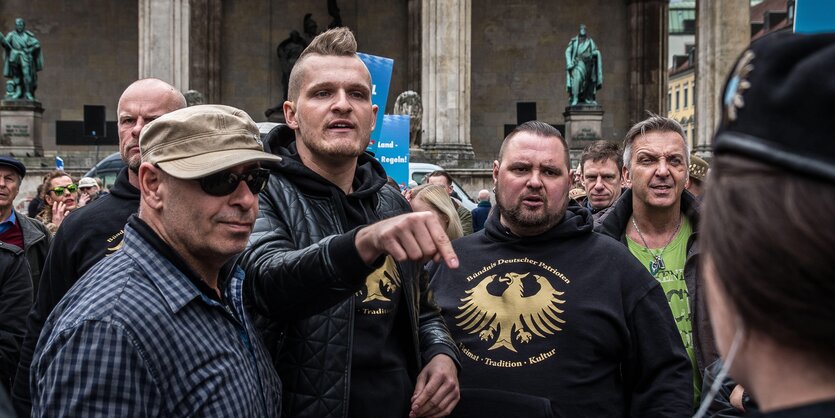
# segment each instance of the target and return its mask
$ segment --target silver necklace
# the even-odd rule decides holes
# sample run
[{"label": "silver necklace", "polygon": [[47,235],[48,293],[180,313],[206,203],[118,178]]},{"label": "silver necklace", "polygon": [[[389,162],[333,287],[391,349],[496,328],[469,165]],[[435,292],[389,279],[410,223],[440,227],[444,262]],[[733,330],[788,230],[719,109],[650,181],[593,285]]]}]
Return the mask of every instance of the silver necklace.
[{"label": "silver necklace", "polygon": [[662,256],[663,253],[670,244],[677,234],[682,223],[682,219],[680,216],[679,222],[665,246],[656,254],[651,250],[638,226],[634,216],[631,216],[632,223],[643,243],[652,256],[652,260],[649,265],[650,272],[653,276],[658,272],[666,269]]}]

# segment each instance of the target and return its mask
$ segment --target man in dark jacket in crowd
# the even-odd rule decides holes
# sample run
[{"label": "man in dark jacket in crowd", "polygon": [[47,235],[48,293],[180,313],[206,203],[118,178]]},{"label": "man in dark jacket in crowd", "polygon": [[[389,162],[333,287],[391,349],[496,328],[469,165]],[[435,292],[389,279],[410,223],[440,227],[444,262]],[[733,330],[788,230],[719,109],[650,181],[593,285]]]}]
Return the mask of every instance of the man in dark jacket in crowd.
[{"label": "man in dark jacket in crowd", "polygon": [[430,290],[436,297],[454,339],[462,352],[462,400],[455,412],[464,416],[575,417],[683,417],[692,415],[691,370],[661,287],[618,242],[594,233],[591,213],[567,201],[570,182],[567,144],[558,131],[548,124],[533,120],[517,127],[505,140],[493,168],[497,206],[486,223],[484,232],[458,239],[452,244],[457,254],[467,254],[456,271],[443,266],[434,269]]},{"label": "man in dark jacket in crowd", "polygon": [[624,142],[624,179],[632,186],[621,197],[607,214],[600,218],[595,230],[622,242],[630,251],[661,284],[692,364],[694,396],[698,401],[701,388],[701,371],[718,358],[705,302],[700,290],[702,283],[698,268],[698,249],[697,238],[699,205],[696,199],[684,189],[688,176],[689,155],[682,128],[674,119],[654,115],[630,128]]},{"label": "man in dark jacket in crowd", "polygon": [[592,143],[584,149],[580,159],[582,181],[587,197],[583,205],[592,212],[594,219],[597,220],[610,210],[621,194],[623,185],[622,176],[623,159],[621,151],[617,145],[605,140],[600,140]]},{"label": "man in dark jacket in crowd", "polygon": [[[407,201],[393,188],[384,186],[387,178],[381,165],[365,152],[378,110],[371,102],[372,87],[369,72],[356,54],[356,41],[348,28],[335,28],[317,36],[301,55],[290,76],[288,101],[283,104],[287,125],[275,129],[266,140],[271,151],[284,158],[273,170],[266,190],[260,195],[260,214],[242,260],[247,276],[247,294],[255,314],[266,317],[265,338],[283,384],[283,417],[370,417],[441,416],[449,414],[458,401],[457,351],[430,295],[425,292],[426,278],[422,263],[433,258],[455,267],[458,261],[436,216],[430,213],[411,213]],[[284,139],[278,133],[287,126],[295,133]]]},{"label": "man in dark jacket in crowd", "polygon": [[26,173],[26,168],[21,162],[11,157],[1,156],[0,161],[0,242],[8,243],[22,249],[28,262],[33,291],[37,292],[44,263],[50,248],[51,235],[42,223],[25,215],[20,213],[14,209],[14,201],[19,192],[19,188]]},{"label": "man in dark jacket in crowd", "polygon": [[478,206],[471,211],[472,218],[473,232],[478,232],[484,228],[484,224],[491,210],[490,193],[487,189],[481,189],[478,194]]},{"label": "man in dark jacket in crowd", "polygon": [[137,174],[140,163],[139,133],[146,124],[164,114],[185,107],[185,99],[178,90],[161,80],[150,78],[136,81],[126,88],[119,100],[117,110],[120,154],[127,167],[120,172],[110,193],[74,212],[64,220],[54,238],[54,244],[45,264],[41,289],[36,294],[36,300],[28,319],[28,328],[13,389],[12,398],[19,416],[28,416],[31,405],[29,393],[29,370],[33,352],[45,320],[54,307],[78,279],[91,267],[103,258],[112,254],[121,247],[126,222],[130,216],[138,211],[139,201],[138,179]]},{"label": "man in dark jacket in crowd", "polygon": [[26,330],[25,317],[32,305],[32,281],[30,277],[29,266],[24,254],[24,250],[15,245],[0,241],[0,392],[8,393],[17,364],[20,352],[20,347]]}]

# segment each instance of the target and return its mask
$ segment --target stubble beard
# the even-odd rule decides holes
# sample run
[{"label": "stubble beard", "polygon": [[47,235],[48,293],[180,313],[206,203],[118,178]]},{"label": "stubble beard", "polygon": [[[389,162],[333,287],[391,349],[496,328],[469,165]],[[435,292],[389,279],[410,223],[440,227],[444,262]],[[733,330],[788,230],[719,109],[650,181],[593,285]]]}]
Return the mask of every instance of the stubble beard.
[{"label": "stubble beard", "polygon": [[523,206],[521,198],[515,202],[513,206],[505,205],[502,196],[501,188],[497,182],[496,191],[496,201],[501,218],[508,224],[524,230],[545,232],[550,229],[558,223],[563,217],[567,204],[567,199],[565,205],[559,210],[555,212],[549,211],[549,201],[544,199],[542,208],[537,211],[526,211]]},{"label": "stubble beard", "polygon": [[140,165],[141,165],[141,157],[138,155],[133,158],[128,159],[128,168],[135,173],[138,174],[138,170]]},{"label": "stubble beard", "polygon": [[338,160],[353,158],[357,158],[364,153],[370,141],[370,131],[367,135],[363,133],[359,133],[363,137],[358,145],[357,143],[345,144],[344,140],[336,143],[329,143],[326,137],[326,128],[322,133],[321,138],[311,138],[307,134],[311,131],[304,125],[303,121],[299,121],[299,126],[300,140],[309,151],[313,154],[327,159]]}]

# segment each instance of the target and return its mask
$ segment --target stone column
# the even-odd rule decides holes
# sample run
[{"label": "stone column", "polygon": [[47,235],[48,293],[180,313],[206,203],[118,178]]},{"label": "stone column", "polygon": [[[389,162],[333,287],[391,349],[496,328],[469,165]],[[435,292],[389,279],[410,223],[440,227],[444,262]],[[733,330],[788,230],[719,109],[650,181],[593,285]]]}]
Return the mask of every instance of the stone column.
[{"label": "stone column", "polygon": [[182,91],[189,90],[189,45],[190,7],[189,0],[139,0],[139,69],[138,73],[140,78],[155,77],[170,83]]},{"label": "stone column", "polygon": [[422,46],[421,37],[422,19],[421,6],[422,0],[407,0],[408,14],[408,21],[407,25],[408,37],[407,85],[406,83],[407,90],[411,90],[417,92],[421,91],[421,44]]},{"label": "stone column", "polygon": [[646,111],[662,115],[666,98],[667,82],[666,58],[667,52],[668,0],[629,0],[628,6],[630,39],[629,84],[629,120],[633,124],[646,118]]},{"label": "stone column", "polygon": [[721,107],[719,103],[726,78],[731,70],[735,60],[750,42],[750,9],[747,2],[720,0],[698,0],[697,5],[696,121],[696,150],[702,154],[709,153],[713,135],[719,123]]},{"label": "stone column", "polygon": [[446,167],[459,165],[460,160],[474,160],[474,155],[470,141],[471,51],[470,47],[471,25],[471,0],[422,0],[421,9],[422,28],[421,67],[421,83],[424,114],[422,127],[424,131],[422,145],[427,158]]},{"label": "stone column", "polygon": [[219,103],[221,99],[220,57],[222,26],[222,0],[190,0],[189,59],[190,63],[189,70],[189,87],[202,93],[206,103]]}]

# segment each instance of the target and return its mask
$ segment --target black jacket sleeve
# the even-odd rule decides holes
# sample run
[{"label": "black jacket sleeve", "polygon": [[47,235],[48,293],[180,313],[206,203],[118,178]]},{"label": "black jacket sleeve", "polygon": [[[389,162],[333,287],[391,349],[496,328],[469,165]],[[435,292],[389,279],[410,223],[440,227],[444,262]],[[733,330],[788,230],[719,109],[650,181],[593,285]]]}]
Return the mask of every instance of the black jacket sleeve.
[{"label": "black jacket sleeve", "polygon": [[[248,247],[241,256],[240,263],[246,272],[244,300],[257,314],[269,318],[285,320],[306,317],[328,308],[354,294],[364,283],[365,278],[377,267],[366,265],[359,255],[354,244],[355,230],[335,234],[329,232],[340,229],[333,224],[334,213],[330,217],[320,216],[309,212],[327,210],[322,206],[302,207],[305,203],[298,200],[293,202],[288,195],[280,192],[278,183],[271,181],[269,187],[259,197],[260,209]],[[331,228],[316,224],[331,222]],[[314,223],[306,216],[314,216],[318,220]]]},{"label": "black jacket sleeve", "polygon": [[26,329],[25,317],[32,305],[32,297],[33,287],[28,262],[22,250],[12,245],[0,243],[0,380],[4,388],[10,387],[18,361],[21,343]]},{"label": "black jacket sleeve", "polygon": [[421,267],[418,274],[419,280],[419,321],[418,328],[421,359],[424,366],[435,356],[439,354],[445,354],[453,360],[459,372],[461,368],[458,349],[442,317],[440,308],[433,298],[432,293],[428,291],[429,275],[427,271]]},{"label": "black jacket sleeve", "polygon": [[692,367],[671,314],[667,301],[659,284],[653,282],[647,293],[639,299],[628,315],[628,326],[631,339],[630,343],[631,347],[622,367],[625,388],[631,400],[630,417],[689,417],[694,413]]}]

